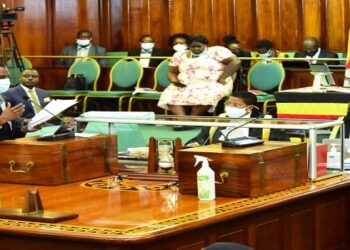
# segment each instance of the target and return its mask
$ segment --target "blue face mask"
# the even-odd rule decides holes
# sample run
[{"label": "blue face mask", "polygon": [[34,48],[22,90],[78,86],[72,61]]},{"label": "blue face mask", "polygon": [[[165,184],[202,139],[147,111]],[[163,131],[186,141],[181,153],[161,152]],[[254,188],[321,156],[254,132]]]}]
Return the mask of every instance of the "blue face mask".
[{"label": "blue face mask", "polygon": [[203,56],[203,55],[207,54],[207,49],[203,50],[205,51],[199,53],[195,53],[191,51],[191,55],[197,57]]},{"label": "blue face mask", "polygon": [[271,53],[271,50],[267,51],[269,52],[263,53],[258,53],[259,57],[263,58],[267,58],[270,57]]}]

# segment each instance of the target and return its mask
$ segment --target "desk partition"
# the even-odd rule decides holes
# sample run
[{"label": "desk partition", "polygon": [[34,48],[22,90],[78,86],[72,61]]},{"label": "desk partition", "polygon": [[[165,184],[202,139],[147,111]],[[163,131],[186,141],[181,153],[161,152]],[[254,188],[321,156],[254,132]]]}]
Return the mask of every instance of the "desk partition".
[{"label": "desk partition", "polygon": [[[156,126],[154,134],[156,137],[157,131],[157,127],[169,126],[173,128],[175,126],[190,126],[199,129],[202,127],[231,127],[234,129],[243,124],[246,123],[243,127],[250,128],[285,129],[283,130],[292,129],[307,130],[309,134],[309,165],[308,176],[310,180],[317,180],[317,136],[321,129],[331,128],[337,125],[341,127],[340,132],[340,140],[341,142],[340,149],[343,153],[343,144],[344,134],[343,121],[334,120],[336,121],[295,120],[289,119],[260,119],[254,120],[250,118],[238,118],[234,119],[230,118],[214,117],[185,117],[177,116],[157,115],[154,120],[143,120],[107,118],[96,118],[80,117],[76,118],[77,124],[84,123],[92,122],[99,123],[105,123],[109,124],[109,133],[118,135],[118,131],[115,130],[114,123],[123,124],[139,124],[151,126]],[[343,160],[341,158],[340,171],[343,171]],[[182,133],[184,131],[178,131],[180,137]]]}]

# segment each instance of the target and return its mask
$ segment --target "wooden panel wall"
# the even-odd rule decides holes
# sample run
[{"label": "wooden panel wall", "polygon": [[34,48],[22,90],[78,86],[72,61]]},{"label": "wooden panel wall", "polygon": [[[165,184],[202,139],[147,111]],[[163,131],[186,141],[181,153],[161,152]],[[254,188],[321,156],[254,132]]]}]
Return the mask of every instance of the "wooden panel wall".
[{"label": "wooden panel wall", "polygon": [[206,0],[4,0],[0,2],[13,6],[26,6],[26,11],[18,13],[18,18],[13,29],[21,52],[25,55],[58,55],[64,45],[74,42],[78,30],[85,29],[91,30],[94,35],[94,42],[103,46],[112,51],[133,49],[138,47],[140,35],[149,33],[154,36],[158,47],[167,48],[167,38],[170,34],[178,32],[195,33],[202,33],[208,36],[211,44],[222,44],[221,38],[228,33],[234,33],[246,49],[253,49],[255,42],[259,39],[266,38],[272,40],[278,50],[299,50],[302,39],[306,36],[315,36],[321,39],[322,46],[334,51],[345,51],[347,42],[348,32],[350,25],[350,0]]}]

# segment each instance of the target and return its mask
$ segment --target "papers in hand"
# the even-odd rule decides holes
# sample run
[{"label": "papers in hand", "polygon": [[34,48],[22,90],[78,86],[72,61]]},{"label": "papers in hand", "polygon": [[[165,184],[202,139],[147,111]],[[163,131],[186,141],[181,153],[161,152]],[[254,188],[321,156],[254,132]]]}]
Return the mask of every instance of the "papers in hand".
[{"label": "papers in hand", "polygon": [[75,100],[66,100],[56,99],[58,100],[53,100],[48,104],[38,113],[34,116],[28,125],[29,130],[34,128],[34,127],[39,125],[51,119],[70,107],[77,103],[77,101]]},{"label": "papers in hand", "polygon": [[135,89],[132,94],[135,95],[142,93],[157,93],[159,92],[155,90],[150,88],[144,88],[138,87],[140,88],[135,88]]}]

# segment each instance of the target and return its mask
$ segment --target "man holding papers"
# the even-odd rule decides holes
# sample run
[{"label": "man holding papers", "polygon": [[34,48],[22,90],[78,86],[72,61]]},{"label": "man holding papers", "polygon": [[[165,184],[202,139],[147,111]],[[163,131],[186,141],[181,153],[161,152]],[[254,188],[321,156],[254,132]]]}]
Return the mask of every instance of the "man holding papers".
[{"label": "man holding papers", "polygon": [[[28,131],[27,126],[23,126],[22,121],[17,119],[24,113],[25,109],[24,104],[20,103],[16,105],[12,105],[4,101],[3,97],[0,95],[0,140],[5,140],[17,138],[24,137],[25,133]],[[8,76],[8,70],[4,65],[0,65],[0,94],[1,94],[9,89],[10,83]]]},{"label": "man holding papers", "polygon": [[17,105],[17,104],[21,103],[25,105],[25,110],[19,120],[26,123],[38,113],[40,112],[42,108],[46,106],[51,100],[49,93],[45,90],[37,87],[39,82],[39,74],[37,70],[33,69],[27,69],[22,72],[20,79],[20,84],[10,89],[6,92],[3,95],[4,100],[8,102],[13,106]]}]

